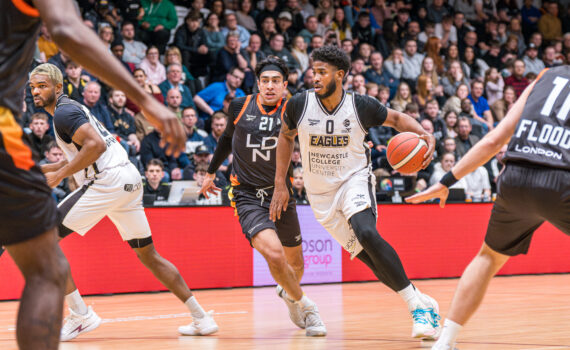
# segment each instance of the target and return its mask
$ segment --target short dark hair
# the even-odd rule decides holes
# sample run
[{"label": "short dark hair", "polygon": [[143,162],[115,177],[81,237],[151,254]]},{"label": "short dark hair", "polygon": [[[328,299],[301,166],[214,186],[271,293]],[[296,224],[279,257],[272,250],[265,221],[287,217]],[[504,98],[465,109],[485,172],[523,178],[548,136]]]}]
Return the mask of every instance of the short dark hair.
[{"label": "short dark hair", "polygon": [[160,159],[154,158],[155,159],[151,159],[147,164],[147,170],[148,168],[148,167],[153,165],[154,166],[159,166],[163,171],[164,169],[164,165],[162,161]]},{"label": "short dark hair", "polygon": [[351,64],[350,59],[346,53],[342,49],[335,46],[323,46],[323,47],[316,49],[312,52],[312,57],[313,61],[321,61],[329,64],[335,66],[339,70],[343,70],[346,74],[349,72]]},{"label": "short dark hair", "polygon": [[270,65],[274,65],[280,68],[283,72],[283,80],[286,81],[288,80],[289,70],[285,62],[280,58],[276,56],[269,56],[260,62],[259,62],[255,68],[255,74],[258,80],[263,69],[263,68]]},{"label": "short dark hair", "polygon": [[56,141],[51,141],[46,145],[45,149],[45,153],[46,152],[52,151],[50,150],[54,148],[62,149],[59,146]]}]

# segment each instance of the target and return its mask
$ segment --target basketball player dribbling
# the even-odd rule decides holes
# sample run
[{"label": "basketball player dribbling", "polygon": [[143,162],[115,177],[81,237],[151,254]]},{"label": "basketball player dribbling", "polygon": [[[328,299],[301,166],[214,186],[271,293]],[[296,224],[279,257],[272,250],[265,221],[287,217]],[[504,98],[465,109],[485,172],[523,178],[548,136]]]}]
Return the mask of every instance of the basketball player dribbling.
[{"label": "basketball player dribbling", "polygon": [[163,132],[163,138],[170,143],[169,152],[179,151],[184,147],[185,137],[176,117],[142,90],[101,42],[93,31],[85,26],[77,15],[73,2],[69,0],[0,0],[0,7],[0,84],[0,201],[2,205],[0,211],[0,244],[4,246],[24,276],[25,286],[22,294],[16,330],[17,343],[20,349],[48,350],[57,349],[59,343],[65,283],[70,268],[57,243],[57,210],[44,176],[32,159],[32,151],[26,143],[22,130],[15,119],[20,113],[23,100],[23,87],[28,79],[27,73],[32,62],[41,23],[45,23],[57,45],[68,53],[73,59],[98,76],[129,94],[132,99],[138,101],[150,121]]},{"label": "basketball player dribbling", "polygon": [[449,350],[454,348],[459,332],[481,303],[490,281],[511,256],[527,253],[535,230],[546,220],[566,234],[570,234],[570,66],[564,65],[542,71],[533,83],[527,87],[501,122],[469,151],[440,181],[423,192],[407,198],[406,202],[417,203],[434,198],[439,198],[441,208],[445,205],[450,186],[488,161],[508,142],[507,151],[503,159],[506,163],[505,170],[499,177],[497,198],[493,206],[484,242],[478,254],[466,268],[460,280],[443,328],[441,336],[432,349],[437,350]]},{"label": "basketball player dribbling", "polygon": [[231,102],[229,110],[230,119],[216,149],[201,190],[204,194],[220,192],[213,184],[216,171],[229,154],[233,154],[232,194],[239,221],[244,234],[254,248],[260,252],[267,262],[271,273],[278,284],[277,293],[285,302],[288,307],[291,320],[299,327],[305,329],[307,336],[326,336],[326,328],[321,320],[317,306],[302,291],[300,283],[304,270],[301,233],[294,200],[287,202],[288,211],[276,222],[269,220],[269,205],[273,191],[273,180],[275,176],[275,154],[284,106],[283,96],[287,86],[288,70],[284,61],[273,55],[257,64],[255,71],[260,93],[235,99]]},{"label": "basketball player dribbling", "polygon": [[277,220],[286,213],[289,194],[285,181],[296,135],[298,131],[306,192],[315,217],[352,257],[356,257],[367,265],[381,281],[403,298],[413,319],[412,338],[433,339],[439,335],[438,306],[434,299],[416,289],[408,278],[396,251],[379,234],[376,227],[377,211],[375,192],[375,178],[371,170],[370,149],[365,139],[369,127],[381,125],[393,127],[399,131],[417,132],[429,145],[422,166],[426,167],[431,160],[435,146],[435,139],[424,130],[417,121],[406,115],[387,108],[376,99],[345,91],[341,85],[350,67],[350,59],[341,49],[334,46],[326,46],[313,51],[314,90],[308,91],[295,95],[287,104],[278,141],[275,183],[275,190],[270,210],[271,220]]}]

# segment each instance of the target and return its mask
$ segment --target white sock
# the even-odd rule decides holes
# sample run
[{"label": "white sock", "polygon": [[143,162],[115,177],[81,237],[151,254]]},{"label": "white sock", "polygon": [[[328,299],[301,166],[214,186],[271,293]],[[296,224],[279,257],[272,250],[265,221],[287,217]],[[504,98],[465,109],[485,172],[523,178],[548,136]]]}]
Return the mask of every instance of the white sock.
[{"label": "white sock", "polygon": [[203,318],[206,314],[204,310],[198,302],[194,296],[191,296],[185,303],[185,304],[188,308],[190,311],[193,318]]},{"label": "white sock", "polygon": [[80,294],[77,289],[76,290],[69,294],[65,296],[65,299],[69,307],[76,313],[80,315],[85,315],[88,313],[88,309]]},{"label": "white sock", "polygon": [[418,303],[422,303],[418,296],[420,292],[410,283],[407,287],[399,291],[398,292],[398,293],[403,299],[407,304],[410,311],[416,309],[418,304]]},{"label": "white sock", "polygon": [[299,301],[295,301],[301,306],[301,308],[307,307],[305,306],[310,306],[314,305],[314,302],[308,298],[304,293],[302,297]]},{"label": "white sock", "polygon": [[462,328],[462,326],[447,318],[444,322],[443,330],[436,344],[439,345],[448,345],[451,349],[455,345],[458,335]]}]

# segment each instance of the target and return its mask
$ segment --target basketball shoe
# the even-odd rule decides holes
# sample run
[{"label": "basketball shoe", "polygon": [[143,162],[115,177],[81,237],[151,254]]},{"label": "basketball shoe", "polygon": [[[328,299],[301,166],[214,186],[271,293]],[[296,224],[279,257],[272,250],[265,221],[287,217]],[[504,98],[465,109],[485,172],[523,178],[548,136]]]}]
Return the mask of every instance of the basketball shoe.
[{"label": "basketball shoe", "polygon": [[65,319],[65,322],[61,330],[61,334],[60,339],[63,342],[73,339],[79,335],[93,330],[97,328],[101,323],[101,318],[93,311],[91,306],[89,306],[87,314],[83,315],[77,314],[71,309],[69,309],[70,313]]},{"label": "basketball shoe", "polygon": [[431,350],[459,350],[454,346],[445,345],[441,345],[437,343],[436,344],[432,346]]},{"label": "basketball shoe", "polygon": [[218,331],[218,326],[212,316],[214,311],[212,310],[207,312],[204,317],[200,318],[194,318],[192,323],[186,326],[180,326],[178,329],[179,333],[183,335],[195,336],[206,335],[212,334]]},{"label": "basketball shoe", "polygon": [[292,322],[301,329],[305,329],[305,320],[301,309],[299,305],[290,299],[289,299],[287,294],[285,290],[279,285],[276,286],[276,292],[279,297],[283,299],[288,308],[289,312],[289,316]]},{"label": "basketball shoe", "polygon": [[327,332],[326,328],[320,317],[318,309],[315,303],[310,300],[310,304],[302,306],[302,314],[304,319],[306,334],[306,336],[326,336]]},{"label": "basketball shoe", "polygon": [[431,297],[425,294],[418,293],[417,302],[412,306],[410,311],[413,318],[412,338],[433,339],[437,339],[441,331],[441,327],[438,321],[440,320],[438,303]]}]

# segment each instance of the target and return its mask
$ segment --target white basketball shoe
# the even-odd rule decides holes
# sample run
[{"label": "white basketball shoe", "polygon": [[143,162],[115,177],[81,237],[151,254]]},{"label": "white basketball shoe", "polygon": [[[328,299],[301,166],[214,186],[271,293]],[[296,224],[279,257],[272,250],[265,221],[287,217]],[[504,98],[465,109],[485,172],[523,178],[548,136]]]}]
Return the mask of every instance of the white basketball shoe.
[{"label": "white basketball shoe", "polygon": [[183,335],[196,336],[202,336],[212,334],[218,331],[219,328],[212,316],[214,311],[212,310],[207,312],[204,317],[200,318],[194,318],[192,323],[188,325],[184,326],[180,326],[178,329],[179,333]]},{"label": "white basketball shoe", "polygon": [[413,320],[412,337],[430,340],[438,339],[441,331],[441,325],[439,324],[440,316],[438,303],[431,297],[425,294],[418,293],[418,303],[410,310]]},{"label": "white basketball shoe", "polygon": [[303,316],[305,321],[306,336],[326,336],[327,332],[326,328],[320,317],[318,309],[314,302],[310,301],[310,305],[305,305],[302,309]]},{"label": "white basketball shoe", "polygon": [[69,309],[70,313],[65,319],[65,322],[61,330],[61,334],[60,339],[63,342],[73,339],[79,335],[93,330],[97,328],[101,323],[101,319],[93,310],[89,305],[87,314],[83,315],[77,314],[71,309]]},{"label": "white basketball shoe", "polygon": [[289,316],[292,322],[301,329],[305,329],[305,321],[303,313],[300,306],[289,298],[285,290],[279,285],[276,286],[276,292],[279,297],[283,299],[288,308],[289,312]]},{"label": "white basketball shoe", "polygon": [[437,343],[432,346],[431,350],[458,350],[455,346],[451,346],[444,344],[442,345]]}]

